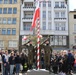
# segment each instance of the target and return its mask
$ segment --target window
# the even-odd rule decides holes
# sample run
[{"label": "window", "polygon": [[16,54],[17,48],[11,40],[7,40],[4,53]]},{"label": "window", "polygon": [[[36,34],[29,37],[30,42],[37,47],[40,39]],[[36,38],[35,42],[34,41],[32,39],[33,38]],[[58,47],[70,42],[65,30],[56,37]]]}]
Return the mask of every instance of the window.
[{"label": "window", "polygon": [[59,36],[59,45],[62,45],[62,36]]},{"label": "window", "polygon": [[1,33],[1,27],[0,29],[0,35]]},{"label": "window", "polygon": [[0,24],[2,24],[2,18],[0,18]]},{"label": "window", "polygon": [[52,2],[48,1],[48,7],[51,7],[51,3]]},{"label": "window", "polygon": [[75,44],[76,42],[76,35],[74,38]]},{"label": "window", "polygon": [[58,40],[59,42],[58,36],[54,36],[54,41],[55,45],[58,45]]},{"label": "window", "polygon": [[8,4],[8,0],[4,0],[4,4]]},{"label": "window", "polygon": [[43,1],[43,7],[46,7],[46,1]]},{"label": "window", "polygon": [[0,0],[0,4],[2,4],[2,0]]},{"label": "window", "polygon": [[46,18],[46,11],[43,11],[43,18]]},{"label": "window", "polygon": [[41,7],[41,3],[39,3],[39,7]]},{"label": "window", "polygon": [[9,41],[9,47],[17,47],[17,41]]},{"label": "window", "polygon": [[10,24],[12,24],[12,22],[11,18],[8,18],[8,19],[7,23]]},{"label": "window", "polygon": [[17,8],[13,8],[13,14],[17,14]]},{"label": "window", "polygon": [[2,14],[2,8],[0,8],[0,14]]},{"label": "window", "polygon": [[61,7],[64,8],[65,7],[64,2],[61,2]]},{"label": "window", "polygon": [[8,14],[12,14],[12,8],[8,8]]},{"label": "window", "polygon": [[61,18],[65,18],[65,12],[61,12]]},{"label": "window", "polygon": [[76,15],[74,15],[74,19],[76,19]]},{"label": "window", "polygon": [[61,23],[61,30],[64,31],[65,31],[65,26],[66,28],[65,23]]},{"label": "window", "polygon": [[11,33],[11,29],[7,29],[7,34],[10,35]]},{"label": "window", "polygon": [[48,11],[48,19],[51,19],[51,11]]},{"label": "window", "polygon": [[0,42],[0,47],[4,47],[4,43],[1,39]]},{"label": "window", "polygon": [[12,35],[16,35],[16,29],[14,27],[12,30]]},{"label": "window", "polygon": [[6,18],[3,18],[3,24],[7,24],[7,22]]},{"label": "window", "polygon": [[60,29],[59,23],[55,23],[55,30],[59,31],[60,30],[59,27]]},{"label": "window", "polygon": [[42,29],[45,30],[46,30],[46,22],[43,22],[43,24]]},{"label": "window", "polygon": [[16,24],[16,18],[13,18],[12,20],[12,24]]},{"label": "window", "polygon": [[9,0],[9,4],[12,4],[12,0]]},{"label": "window", "polygon": [[17,2],[17,0],[14,0],[14,4],[18,3]]},{"label": "window", "polygon": [[7,14],[7,8],[4,8],[3,10],[3,14]]},{"label": "window", "polygon": [[59,18],[59,12],[55,12],[55,18]]},{"label": "window", "polygon": [[10,47],[14,46],[12,45],[12,41],[9,41],[9,47]]},{"label": "window", "polygon": [[23,29],[24,27],[24,30],[30,30],[31,25],[29,24],[25,25],[24,25]]},{"label": "window", "polygon": [[76,24],[74,24],[74,31],[76,31]]},{"label": "window", "polygon": [[67,45],[66,41],[67,37],[65,36],[63,36],[63,44],[64,46]]},{"label": "window", "polygon": [[5,35],[6,33],[6,29],[4,27],[2,30],[2,35]]},{"label": "window", "polygon": [[54,36],[50,36],[50,41],[51,43],[49,44],[54,45]]},{"label": "window", "polygon": [[59,7],[59,2],[55,2],[55,6],[56,8]]},{"label": "window", "polygon": [[15,40],[13,43],[13,47],[17,47],[17,42]]},{"label": "window", "polygon": [[51,22],[48,22],[48,29],[51,30]]}]

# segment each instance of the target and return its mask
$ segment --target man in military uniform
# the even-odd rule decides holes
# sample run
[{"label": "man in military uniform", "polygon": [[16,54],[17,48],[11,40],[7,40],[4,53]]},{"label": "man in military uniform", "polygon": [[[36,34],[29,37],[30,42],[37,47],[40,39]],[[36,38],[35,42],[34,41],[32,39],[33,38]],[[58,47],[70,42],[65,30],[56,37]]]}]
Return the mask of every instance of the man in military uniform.
[{"label": "man in military uniform", "polygon": [[46,45],[44,46],[45,52],[45,66],[48,71],[50,68],[50,57],[52,53],[52,49],[50,45],[49,47],[49,41],[46,41]]},{"label": "man in military uniform", "polygon": [[42,69],[46,68],[45,67],[44,60],[45,62],[44,58],[45,54],[44,49],[41,49],[40,56],[40,61],[41,63],[40,64]]},{"label": "man in military uniform", "polygon": [[27,44],[28,52],[28,63],[29,69],[33,69],[32,68],[34,57],[34,48],[31,41],[30,41],[28,46]]}]

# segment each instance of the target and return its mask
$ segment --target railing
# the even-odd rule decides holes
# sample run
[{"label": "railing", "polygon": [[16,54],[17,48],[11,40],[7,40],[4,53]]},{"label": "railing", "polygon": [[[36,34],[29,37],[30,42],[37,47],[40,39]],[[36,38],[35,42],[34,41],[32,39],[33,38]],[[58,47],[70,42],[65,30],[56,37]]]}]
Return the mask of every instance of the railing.
[{"label": "railing", "polygon": [[25,7],[27,6],[23,7],[24,8],[35,8],[33,6],[31,7]]},{"label": "railing", "polygon": [[33,19],[33,17],[23,17],[25,18],[21,18],[24,19]]},{"label": "railing", "polygon": [[54,18],[55,20],[59,19],[60,20],[65,20],[67,18]]},{"label": "railing", "polygon": [[64,6],[58,7],[57,5],[57,7],[55,6],[54,8],[67,8]]}]

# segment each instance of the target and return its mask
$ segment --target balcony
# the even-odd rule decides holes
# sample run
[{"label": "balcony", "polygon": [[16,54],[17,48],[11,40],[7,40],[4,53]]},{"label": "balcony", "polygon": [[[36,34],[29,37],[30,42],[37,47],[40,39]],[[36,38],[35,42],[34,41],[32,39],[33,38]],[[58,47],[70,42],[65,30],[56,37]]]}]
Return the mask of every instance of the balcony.
[{"label": "balcony", "polygon": [[33,19],[33,15],[27,15],[23,17],[26,19]]},{"label": "balcony", "polygon": [[66,21],[66,18],[54,18],[55,21]]},{"label": "balcony", "polygon": [[56,10],[66,10],[66,7],[65,6],[57,7],[59,6],[53,8]]},{"label": "balcony", "polygon": [[48,35],[46,34],[51,35],[68,35],[68,30],[62,31],[50,30],[42,30],[41,28],[40,33],[43,35]]},{"label": "balcony", "polygon": [[28,34],[33,35],[33,31],[27,30],[29,31],[23,30],[21,30],[20,33],[20,35],[30,35]]},{"label": "balcony", "polygon": [[60,6],[62,7],[56,6],[53,8],[62,8],[60,9],[65,8],[67,7],[64,6]]},{"label": "balcony", "polygon": [[34,0],[24,0],[24,2],[34,2]]},{"label": "balcony", "polygon": [[26,17],[22,18],[22,21],[25,22],[32,22],[33,17]]},{"label": "balcony", "polygon": [[33,7],[29,6],[31,7],[24,6],[26,7],[23,7],[23,11],[34,11],[35,7],[31,6]]}]

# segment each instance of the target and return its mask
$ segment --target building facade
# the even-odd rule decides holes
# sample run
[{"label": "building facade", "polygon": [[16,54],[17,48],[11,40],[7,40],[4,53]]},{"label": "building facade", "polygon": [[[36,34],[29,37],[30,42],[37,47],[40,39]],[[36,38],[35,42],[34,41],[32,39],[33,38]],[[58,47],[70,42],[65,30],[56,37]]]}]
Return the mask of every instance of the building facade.
[{"label": "building facade", "polygon": [[72,50],[74,45],[75,47],[76,45],[76,10],[74,11],[70,11],[69,14],[69,46]]},{"label": "building facade", "polygon": [[[48,34],[50,38],[50,39],[49,41],[51,46],[59,48],[59,47],[63,47],[64,48],[68,47],[68,3],[65,2],[65,0],[44,0],[46,1],[42,0],[41,0],[39,5],[40,7],[40,34],[47,38]],[[30,31],[31,23],[32,23],[32,19],[35,7],[34,9],[34,0],[27,0],[29,1],[24,0],[23,5],[21,7],[21,24],[20,35],[27,35],[31,34],[32,36],[33,32],[34,31]]]},{"label": "building facade", "polygon": [[11,50],[9,49],[14,49],[18,50],[19,44],[19,31],[20,17],[20,0],[0,0],[0,48],[2,49],[6,49]]}]

